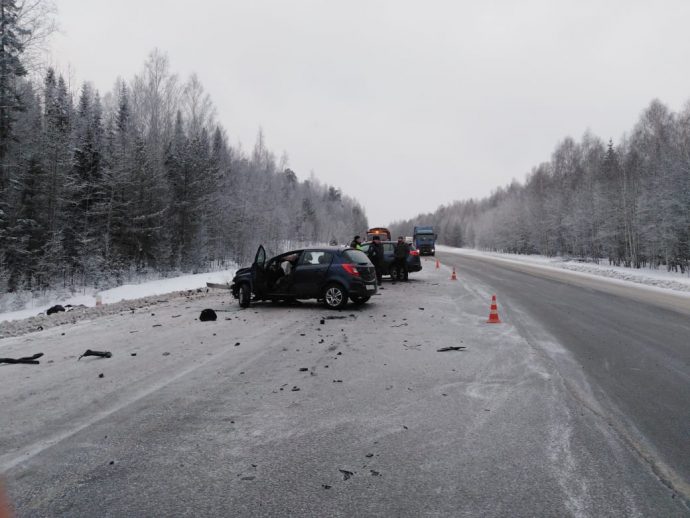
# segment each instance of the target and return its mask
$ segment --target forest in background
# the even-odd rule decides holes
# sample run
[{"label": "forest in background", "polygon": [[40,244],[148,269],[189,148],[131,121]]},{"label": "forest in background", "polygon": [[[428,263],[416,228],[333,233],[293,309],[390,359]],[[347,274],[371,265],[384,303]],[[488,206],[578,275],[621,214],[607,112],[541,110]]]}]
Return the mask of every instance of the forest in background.
[{"label": "forest in background", "polygon": [[587,133],[579,142],[569,137],[558,144],[549,161],[536,166],[522,183],[515,181],[484,199],[460,201],[439,207],[434,213],[420,215],[410,220],[394,222],[391,227],[394,234],[409,235],[414,225],[434,225],[441,244],[520,254],[539,254],[547,256],[561,256],[638,268],[644,266],[686,272],[690,265],[690,103],[681,113],[674,113],[656,99],[644,110],[634,128],[615,146]]},{"label": "forest in background", "polygon": [[0,292],[39,291],[57,287],[82,286],[106,287],[140,275],[200,271],[249,261],[260,242],[275,250],[289,243],[348,241],[355,232],[367,228],[367,218],[361,206],[334,186],[322,185],[313,175],[301,182],[284,155],[279,159],[268,149],[261,129],[250,153],[230,144],[227,131],[216,121],[212,101],[195,74],[184,82],[171,71],[167,55],[154,49],[138,75],[127,81],[118,79],[113,90],[102,95],[87,81],[74,91],[62,75],[49,68],[40,81],[29,79],[28,61],[32,32],[42,28],[22,13],[24,3],[2,0],[0,16]]}]

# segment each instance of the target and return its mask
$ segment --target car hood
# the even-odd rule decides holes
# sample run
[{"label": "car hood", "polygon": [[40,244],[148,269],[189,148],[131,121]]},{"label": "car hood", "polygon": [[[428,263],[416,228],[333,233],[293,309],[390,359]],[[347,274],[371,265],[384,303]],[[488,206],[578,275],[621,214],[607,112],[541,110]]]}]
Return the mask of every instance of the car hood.
[{"label": "car hood", "polygon": [[237,270],[237,272],[235,274],[235,278],[242,275],[247,274],[251,272],[251,267],[247,267]]}]

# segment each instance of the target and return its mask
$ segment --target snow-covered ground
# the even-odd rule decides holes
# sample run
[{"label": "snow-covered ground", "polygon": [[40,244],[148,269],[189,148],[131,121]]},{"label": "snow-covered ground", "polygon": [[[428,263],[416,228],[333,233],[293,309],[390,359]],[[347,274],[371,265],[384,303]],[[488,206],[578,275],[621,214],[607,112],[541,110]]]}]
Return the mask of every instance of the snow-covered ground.
[{"label": "snow-covered ground", "polygon": [[548,257],[537,255],[523,255],[482,251],[465,248],[457,248],[439,245],[435,248],[440,252],[454,253],[462,255],[490,257],[510,262],[525,263],[546,268],[552,268],[577,272],[586,275],[605,278],[686,293],[690,295],[690,277],[688,273],[671,272],[661,269],[642,268],[638,269],[612,266],[605,264],[582,262],[561,257]]},{"label": "snow-covered ground", "polygon": [[0,322],[18,320],[32,317],[45,312],[50,307],[56,304],[78,306],[95,307],[99,295],[103,304],[109,304],[126,300],[140,299],[146,297],[205,287],[207,282],[222,283],[229,283],[233,278],[236,268],[215,272],[199,274],[193,274],[144,282],[137,284],[127,284],[100,292],[93,290],[84,294],[77,295],[66,298],[55,294],[48,298],[44,298],[38,303],[34,300],[29,301],[23,309],[15,311],[0,313]]}]

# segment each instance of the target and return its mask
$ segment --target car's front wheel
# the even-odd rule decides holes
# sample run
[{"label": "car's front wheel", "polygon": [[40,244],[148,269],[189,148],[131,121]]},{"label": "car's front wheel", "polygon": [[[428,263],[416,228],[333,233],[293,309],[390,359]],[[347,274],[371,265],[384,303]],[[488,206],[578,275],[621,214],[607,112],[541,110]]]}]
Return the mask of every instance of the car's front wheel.
[{"label": "car's front wheel", "polygon": [[355,296],[351,297],[353,304],[354,304],[358,306],[364,304],[370,300],[369,296]]},{"label": "car's front wheel", "polygon": [[245,282],[240,285],[238,293],[239,293],[239,303],[240,307],[244,308],[248,308],[250,306],[251,296],[251,289],[249,284]]},{"label": "car's front wheel", "polygon": [[323,301],[325,306],[330,309],[343,309],[347,303],[348,297],[346,290],[338,284],[329,284],[325,289],[323,295]]}]

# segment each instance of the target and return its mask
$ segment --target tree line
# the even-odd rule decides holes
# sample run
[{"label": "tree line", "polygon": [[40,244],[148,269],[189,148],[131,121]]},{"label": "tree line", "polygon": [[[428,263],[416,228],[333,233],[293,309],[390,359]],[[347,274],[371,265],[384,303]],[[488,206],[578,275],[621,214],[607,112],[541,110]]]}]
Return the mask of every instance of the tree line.
[{"label": "tree line", "polygon": [[22,59],[21,27],[13,0],[1,0],[0,34],[0,291],[41,290],[57,285],[107,285],[139,273],[193,271],[251,259],[260,242],[276,250],[289,242],[346,242],[355,230],[368,227],[363,207],[334,187],[320,184],[313,175],[302,182],[289,167],[286,154],[279,159],[267,148],[261,129],[251,153],[230,144],[226,130],[216,121],[212,101],[195,75],[183,82],[171,71],[166,55],[153,50],[140,73],[129,81],[117,80],[114,89],[102,96],[90,83],[83,83],[75,94],[63,76],[49,68],[40,82],[29,80]]},{"label": "tree line", "polygon": [[433,224],[438,229],[440,242],[453,246],[466,246],[511,253],[569,257],[595,261],[604,260],[611,264],[637,268],[647,266],[687,271],[690,265],[690,103],[681,113],[674,113],[656,99],[644,110],[634,128],[615,146],[587,133],[579,142],[567,137],[558,144],[549,161],[535,167],[523,183],[513,182],[481,200],[458,201],[438,208],[435,212],[392,224],[396,232],[408,230],[415,224]]}]

